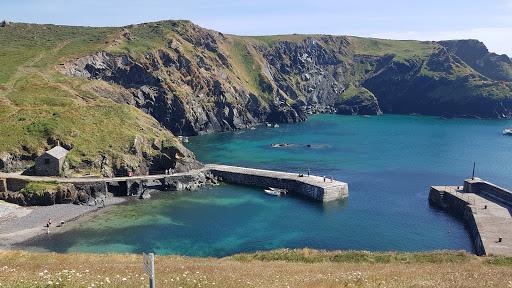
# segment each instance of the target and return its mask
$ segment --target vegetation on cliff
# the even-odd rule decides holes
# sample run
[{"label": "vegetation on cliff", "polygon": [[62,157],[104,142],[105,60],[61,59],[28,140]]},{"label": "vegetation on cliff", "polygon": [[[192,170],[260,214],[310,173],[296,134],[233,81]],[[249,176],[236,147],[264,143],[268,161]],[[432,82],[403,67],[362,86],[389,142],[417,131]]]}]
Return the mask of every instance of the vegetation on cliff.
[{"label": "vegetation on cliff", "polygon": [[[84,79],[67,77],[58,71],[58,67],[65,62],[101,49],[110,42],[117,29],[109,28],[93,28],[46,25],[15,24],[0,28],[0,41],[2,45],[0,52],[0,62],[2,66],[0,75],[0,169],[9,170],[26,168],[35,157],[54,145],[58,141],[67,148],[72,148],[67,160],[70,170],[108,175],[128,170],[146,170],[164,150],[175,147],[182,157],[191,157],[191,153],[181,146],[170,132],[162,128],[156,120],[139,110],[129,105],[116,103],[100,95],[89,88],[91,82]],[[173,159],[169,160],[166,168],[172,168]]]}]

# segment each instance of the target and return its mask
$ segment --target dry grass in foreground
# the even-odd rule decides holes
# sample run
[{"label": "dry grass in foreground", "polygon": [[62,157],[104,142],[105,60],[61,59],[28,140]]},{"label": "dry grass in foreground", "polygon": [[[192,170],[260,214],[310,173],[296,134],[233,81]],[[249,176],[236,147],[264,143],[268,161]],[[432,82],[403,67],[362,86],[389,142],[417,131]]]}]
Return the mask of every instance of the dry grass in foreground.
[{"label": "dry grass in foreground", "polygon": [[[325,252],[306,249],[302,250],[281,250],[237,255],[223,259],[207,258],[194,258],[174,256],[157,256],[155,261],[156,269],[157,287],[361,287],[512,287],[512,258],[498,257],[479,257],[462,252],[404,253],[334,252]],[[142,270],[142,259],[141,255],[125,254],[71,254],[37,253],[22,251],[0,252],[0,287],[146,287],[148,279]]]}]

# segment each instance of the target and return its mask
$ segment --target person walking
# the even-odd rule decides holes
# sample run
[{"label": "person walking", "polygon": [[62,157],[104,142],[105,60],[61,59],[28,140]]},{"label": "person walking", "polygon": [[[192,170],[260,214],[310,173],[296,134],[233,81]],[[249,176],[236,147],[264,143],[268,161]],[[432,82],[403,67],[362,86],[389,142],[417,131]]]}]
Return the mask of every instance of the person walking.
[{"label": "person walking", "polygon": [[50,233],[51,219],[48,219],[47,226],[46,224],[47,228],[47,234],[49,234]]}]

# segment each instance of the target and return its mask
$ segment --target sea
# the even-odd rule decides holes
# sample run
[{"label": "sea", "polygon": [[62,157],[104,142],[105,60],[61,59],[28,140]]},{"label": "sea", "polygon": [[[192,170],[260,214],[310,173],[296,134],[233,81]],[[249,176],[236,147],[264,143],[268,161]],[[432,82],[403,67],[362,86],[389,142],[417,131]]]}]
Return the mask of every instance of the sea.
[{"label": "sea", "polygon": [[[429,187],[433,185],[462,185],[464,180],[472,175],[475,163],[475,175],[505,187],[512,188],[512,137],[502,135],[502,129],[512,126],[511,120],[443,119],[438,117],[394,115],[370,116],[317,115],[302,123],[280,125],[279,129],[263,126],[252,129],[191,137],[187,146],[202,163],[215,163],[302,173],[331,177],[349,184],[349,195],[348,199],[326,203],[320,203],[289,194],[284,197],[269,196],[260,188],[223,184],[194,191],[168,192],[153,193],[152,198],[115,206],[100,214],[78,222],[68,231],[35,241],[30,249],[55,252],[130,253],[153,252],[159,255],[172,254],[205,257],[220,257],[241,253],[286,248],[308,248],[332,250],[401,251],[465,250],[472,252],[473,246],[464,224],[452,216],[429,205],[428,200]],[[286,147],[272,147],[272,144],[286,144]]]}]

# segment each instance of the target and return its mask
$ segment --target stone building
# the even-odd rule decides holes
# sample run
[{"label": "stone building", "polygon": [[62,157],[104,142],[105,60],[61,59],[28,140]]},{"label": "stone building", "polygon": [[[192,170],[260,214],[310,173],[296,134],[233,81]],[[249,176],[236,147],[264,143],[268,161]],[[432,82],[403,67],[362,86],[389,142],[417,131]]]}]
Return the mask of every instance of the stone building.
[{"label": "stone building", "polygon": [[39,176],[57,176],[61,175],[62,168],[67,154],[69,151],[64,148],[60,146],[57,146],[47,151],[42,155],[38,157],[35,161],[35,174]]}]

